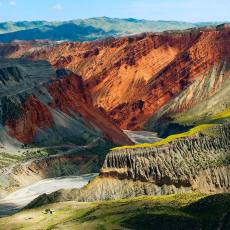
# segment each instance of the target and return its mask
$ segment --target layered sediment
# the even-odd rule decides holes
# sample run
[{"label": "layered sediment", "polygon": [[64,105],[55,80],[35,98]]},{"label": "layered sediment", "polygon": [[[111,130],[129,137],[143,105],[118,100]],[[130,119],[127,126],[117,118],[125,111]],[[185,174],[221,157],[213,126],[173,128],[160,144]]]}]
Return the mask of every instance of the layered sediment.
[{"label": "layered sediment", "polygon": [[[104,157],[104,154],[94,153],[94,147],[104,148],[108,145],[114,145],[132,144],[132,142],[108,117],[105,113],[93,105],[91,96],[86,88],[81,76],[74,74],[70,71],[63,69],[54,70],[50,64],[46,61],[32,61],[24,59],[0,59],[0,172],[0,195],[45,178],[75,174],[82,171],[83,166],[88,167],[89,172],[97,172],[101,165],[98,159]],[[85,168],[83,173],[88,172]],[[80,155],[79,150],[83,150]],[[90,161],[93,166],[89,165]]]},{"label": "layered sediment", "polygon": [[[212,78],[209,91],[204,91],[202,97],[209,97],[210,93],[216,91],[216,87],[223,87],[229,67],[230,50],[228,45],[230,41],[229,30],[229,26],[221,26],[223,27],[194,29],[183,31],[174,31],[154,34],[150,33],[143,34],[130,37],[111,39],[101,41],[85,43],[76,43],[66,42],[56,46],[45,47],[38,50],[32,50],[27,52],[26,56],[33,59],[44,59],[48,60],[57,68],[63,67],[69,69],[75,73],[82,76],[84,81],[92,96],[94,105],[98,107],[102,107],[116,124],[122,129],[135,130],[142,130],[146,122],[173,99],[178,96],[198,79],[209,78],[209,72],[217,66],[224,64],[224,69],[225,73],[219,68],[211,74],[218,76],[220,70],[223,79],[216,84],[214,76]],[[190,100],[188,99],[183,107],[190,105],[196,105],[197,101]],[[191,93],[197,95],[193,90]]]},{"label": "layered sediment", "polygon": [[118,199],[144,195],[161,195],[170,194],[187,191],[195,191],[209,193],[213,193],[230,192],[230,128],[228,125],[217,128],[218,136],[206,136],[202,134],[198,134],[193,137],[189,137],[176,140],[164,146],[143,148],[116,150],[110,152],[107,156],[99,176],[91,182],[84,188],[80,190],[61,191],[48,195],[43,195],[39,198],[31,203],[31,205],[37,205],[46,202],[53,202],[65,200],[91,201],[98,200]]},{"label": "layered sediment", "polygon": [[49,145],[62,142],[72,139],[78,138],[79,142],[86,142],[82,144],[87,144],[94,139],[100,137],[118,144],[132,143],[124,133],[110,121],[106,114],[93,106],[91,96],[85,86],[81,77],[63,69],[55,71],[49,63],[45,61],[31,61],[23,59],[1,59],[0,68],[0,123],[6,131],[7,135],[23,144],[29,144],[33,143]]},{"label": "layered sediment", "polygon": [[97,172],[99,170],[101,163],[98,155],[94,154],[85,154],[84,151],[78,153],[66,154],[58,154],[48,157],[46,157],[30,160],[24,163],[18,164],[8,168],[1,169],[0,182],[1,187],[0,190],[0,198],[5,196],[10,192],[12,192],[18,189],[29,185],[41,180],[45,178],[49,178],[74,175],[78,175]]}]

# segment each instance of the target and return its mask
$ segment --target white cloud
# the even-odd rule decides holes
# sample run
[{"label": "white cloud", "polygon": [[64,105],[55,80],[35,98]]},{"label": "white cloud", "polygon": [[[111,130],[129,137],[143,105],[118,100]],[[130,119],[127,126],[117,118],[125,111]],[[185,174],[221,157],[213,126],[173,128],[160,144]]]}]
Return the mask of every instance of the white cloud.
[{"label": "white cloud", "polygon": [[10,0],[9,5],[14,6],[16,6],[16,1],[11,1]]},{"label": "white cloud", "polygon": [[59,4],[54,5],[53,8],[53,9],[58,10],[62,10],[63,9],[61,4],[57,3]]}]

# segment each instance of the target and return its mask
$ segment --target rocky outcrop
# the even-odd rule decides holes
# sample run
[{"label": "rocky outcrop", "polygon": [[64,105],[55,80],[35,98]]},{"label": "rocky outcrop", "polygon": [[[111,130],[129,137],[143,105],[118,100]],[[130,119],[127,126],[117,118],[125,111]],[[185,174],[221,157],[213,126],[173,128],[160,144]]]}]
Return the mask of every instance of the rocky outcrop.
[{"label": "rocky outcrop", "polygon": [[223,113],[226,109],[230,107],[230,75],[228,62],[224,61],[220,63],[217,63],[206,71],[202,76],[198,78],[188,87],[176,97],[164,106],[152,117],[149,120],[145,125],[146,129],[155,131],[162,136],[166,136],[178,129],[177,131],[184,131],[182,129],[196,124],[208,122],[211,120],[213,121],[216,114]]},{"label": "rocky outcrop", "polygon": [[96,178],[84,188],[80,190],[73,190],[69,191],[61,190],[49,195],[44,195],[32,202],[29,206],[39,205],[43,203],[50,202],[68,200],[88,201],[114,199],[118,199],[143,195],[157,195],[170,194],[187,191],[195,191],[207,193],[213,193],[230,192],[230,168],[229,164],[230,148],[230,128],[228,125],[217,129],[218,136],[212,137],[198,134],[194,137],[179,139],[161,147],[128,149],[111,151],[106,158],[99,177]]},{"label": "rocky outcrop", "polygon": [[97,154],[86,154],[83,149],[77,153],[63,154],[58,154],[47,157],[39,158],[27,161],[27,162],[15,165],[11,167],[2,169],[0,171],[1,172],[0,179],[0,198],[4,197],[5,195],[18,189],[29,185],[46,178],[51,178],[56,177],[78,175],[97,172],[99,169],[102,162]]},{"label": "rocky outcrop", "polygon": [[78,114],[82,117],[89,123],[88,126],[97,127],[104,135],[107,139],[112,141],[117,144],[132,143],[126,135],[116,126],[113,123],[101,110],[97,109],[93,106],[91,97],[82,80],[82,78],[73,74],[69,74],[68,77],[57,80],[49,83],[47,87],[50,95],[52,96],[53,100],[49,105],[52,109],[60,109],[62,112],[71,116],[74,113]]},{"label": "rocky outcrop", "polygon": [[53,120],[52,115],[48,108],[38,100],[39,99],[32,95],[28,96],[20,109],[20,113],[16,117],[12,116],[11,116],[5,121],[5,125],[9,128],[9,134],[10,136],[15,138],[22,143],[32,143],[35,137],[37,128],[38,129],[44,130],[47,128],[51,128]]},{"label": "rocky outcrop", "polygon": [[[177,140],[172,142],[166,146],[140,149],[130,149],[113,151],[107,155],[104,165],[101,170],[101,177],[111,177],[136,181],[149,182],[160,187],[178,188],[191,189],[206,192],[224,192],[229,191],[230,187],[229,161],[230,151],[230,130],[228,126],[220,129],[220,137],[208,137],[200,135],[194,137]],[[167,193],[167,189],[165,189],[166,195]]]},{"label": "rocky outcrop", "polygon": [[0,43],[0,57],[11,58],[18,58],[22,56],[29,51],[36,50],[40,50],[41,46],[43,47],[55,45],[57,44],[57,42],[46,40],[39,40],[27,41],[15,40],[9,43]]},{"label": "rocky outcrop", "polygon": [[0,83],[1,87],[0,94],[0,121],[2,126],[10,137],[16,139],[23,144],[29,144],[34,143],[48,145],[60,143],[64,141],[72,141],[77,138],[79,144],[86,144],[92,141],[96,138],[100,137],[118,144],[132,143],[127,136],[106,117],[106,114],[97,109],[93,106],[91,97],[84,84],[81,77],[63,69],[57,70],[56,73],[46,61],[30,61],[22,59],[8,60],[10,59],[1,59],[0,68]]}]

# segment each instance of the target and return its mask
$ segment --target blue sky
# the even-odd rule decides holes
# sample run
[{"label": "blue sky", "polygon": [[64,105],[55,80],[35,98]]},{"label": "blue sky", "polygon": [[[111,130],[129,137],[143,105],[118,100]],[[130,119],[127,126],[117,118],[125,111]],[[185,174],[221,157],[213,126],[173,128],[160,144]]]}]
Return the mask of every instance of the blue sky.
[{"label": "blue sky", "polygon": [[230,21],[230,0],[0,0],[0,21],[43,20],[53,21],[58,20],[67,20],[81,18],[85,18],[102,16],[122,18],[132,18],[158,20],[166,20],[189,21],[193,22],[202,21]]}]

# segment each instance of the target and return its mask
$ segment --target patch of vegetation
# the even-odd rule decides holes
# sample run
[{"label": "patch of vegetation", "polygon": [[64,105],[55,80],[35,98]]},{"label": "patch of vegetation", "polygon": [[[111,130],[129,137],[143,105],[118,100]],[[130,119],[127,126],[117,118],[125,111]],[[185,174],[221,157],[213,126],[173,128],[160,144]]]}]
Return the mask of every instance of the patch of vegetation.
[{"label": "patch of vegetation", "polygon": [[64,159],[61,163],[61,165],[59,161],[54,161],[54,163],[53,163],[51,168],[50,166],[47,170],[47,173],[48,177],[52,178],[53,177],[65,176],[69,175],[73,175],[77,174],[78,170],[76,168],[76,164],[73,164],[75,163],[71,161],[71,159],[66,161]]},{"label": "patch of vegetation", "polygon": [[[17,119],[20,118],[21,114],[21,105],[15,100],[14,102],[14,99],[6,97],[4,97],[1,99],[2,107],[2,113],[0,118],[2,123],[5,124],[7,120],[13,119]],[[1,78],[1,74],[0,72],[0,76]]]},{"label": "patch of vegetation", "polygon": [[20,159],[22,161],[27,161],[31,159],[33,159],[47,157],[50,155],[52,155],[46,150],[40,150],[32,151],[28,149],[29,150],[27,150],[21,154]]},{"label": "patch of vegetation", "polygon": [[177,134],[189,131],[190,129],[194,127],[194,125],[185,125],[177,123],[172,123],[169,121],[163,121],[162,123],[161,121],[159,125],[156,124],[153,129],[155,133],[156,131],[158,135],[161,138],[165,138],[171,135],[176,134]]},{"label": "patch of vegetation", "polygon": [[193,230],[198,230],[202,229],[202,225],[199,220],[193,217],[187,216],[182,215],[184,214],[172,214],[170,215],[162,213],[163,214],[145,214],[143,213],[131,218],[127,220],[123,223],[123,226],[131,229],[142,230],[156,229],[161,230],[169,230],[167,229],[174,230],[180,230],[184,229]]},{"label": "patch of vegetation", "polygon": [[20,162],[20,156],[11,154],[4,152],[0,152],[0,169],[6,167],[7,167],[18,162],[19,160]]},{"label": "patch of vegetation", "polygon": [[74,144],[79,146],[83,146],[88,144],[90,141],[90,140],[85,138],[84,136],[80,137],[73,136],[69,136],[65,138],[63,138],[63,143],[67,143]]},{"label": "patch of vegetation", "polygon": [[[130,229],[143,230],[152,229],[194,230],[199,229],[206,230],[225,229],[229,229],[230,220],[229,216],[230,208],[230,194],[222,194],[209,196],[198,193],[189,192],[188,193],[164,196],[147,196],[121,200],[86,203],[73,202],[75,201],[51,204],[30,210],[25,210],[15,215],[0,219],[0,226],[5,229],[84,229],[91,230],[104,229],[108,230],[113,229]],[[45,209],[55,210],[52,215],[43,214]]]},{"label": "patch of vegetation", "polygon": [[205,134],[208,134],[208,129],[213,127],[216,125],[212,124],[204,124],[197,126],[193,128],[186,132],[177,134],[171,135],[164,139],[160,141],[153,143],[148,143],[138,144],[131,146],[125,146],[113,148],[112,150],[129,149],[137,148],[152,147],[160,146],[166,144],[167,144],[177,139],[182,138],[193,136],[198,133],[201,132]]},{"label": "patch of vegetation", "polygon": [[230,108],[227,108],[227,109],[221,112],[216,114],[216,115],[210,117],[211,120],[217,120],[221,119],[230,118]]},{"label": "patch of vegetation", "polygon": [[54,149],[36,149],[38,150],[31,149],[27,148],[29,149],[25,149],[19,150],[18,154],[12,154],[5,152],[0,152],[0,169],[11,166],[12,165],[16,165],[16,164],[25,162],[32,159],[41,158],[47,157],[51,155],[57,154],[57,151]]}]

